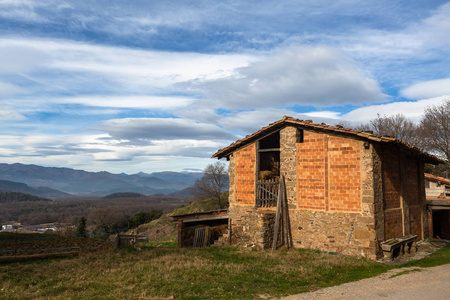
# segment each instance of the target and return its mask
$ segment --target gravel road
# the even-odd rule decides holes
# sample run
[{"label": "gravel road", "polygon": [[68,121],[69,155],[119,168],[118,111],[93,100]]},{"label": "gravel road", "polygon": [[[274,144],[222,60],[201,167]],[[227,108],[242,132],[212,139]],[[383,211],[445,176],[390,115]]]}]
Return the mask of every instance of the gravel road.
[{"label": "gravel road", "polygon": [[318,290],[314,292],[288,296],[280,299],[292,300],[297,299],[356,299],[360,300],[371,299],[406,299],[410,300],[417,299],[425,299],[429,300],[440,299],[450,299],[450,264],[428,268],[422,268],[416,267],[395,269],[375,277]]}]

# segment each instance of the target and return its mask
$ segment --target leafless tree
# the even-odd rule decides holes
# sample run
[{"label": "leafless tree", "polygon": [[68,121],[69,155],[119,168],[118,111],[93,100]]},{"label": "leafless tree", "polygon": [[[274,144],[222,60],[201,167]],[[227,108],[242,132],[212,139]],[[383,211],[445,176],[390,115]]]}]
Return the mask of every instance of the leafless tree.
[{"label": "leafless tree", "polygon": [[421,126],[424,133],[425,148],[429,151],[437,154],[448,161],[450,161],[450,98],[444,101],[441,105],[431,106],[425,109],[423,118],[421,122]]},{"label": "leafless tree", "polygon": [[380,135],[392,137],[401,140],[406,143],[414,145],[417,147],[422,148],[422,139],[421,135],[420,126],[416,125],[410,120],[406,118],[403,114],[387,115],[382,116],[378,114],[376,118],[370,121],[371,126],[374,130],[374,132]]},{"label": "leafless tree", "polygon": [[363,123],[352,126],[353,129],[361,130],[366,131],[372,131],[378,135],[392,137],[401,140],[406,143],[410,144],[422,149],[424,147],[423,143],[422,132],[422,127],[419,125],[417,125],[410,120],[406,118],[403,114],[387,115],[383,115],[377,114],[376,118],[369,121],[369,123]]},{"label": "leafless tree", "polygon": [[192,194],[198,198],[202,199],[211,198],[215,200],[219,209],[223,207],[221,199],[223,194],[228,188],[229,183],[228,170],[226,164],[218,161],[217,163],[211,164],[206,167],[204,171],[204,175],[201,179],[196,181],[193,187]]},{"label": "leafless tree", "polygon": [[89,223],[95,225],[97,230],[106,230],[104,231],[110,230],[112,225],[119,220],[117,214],[112,208],[108,207],[99,207],[97,208],[96,208],[90,213],[88,217]]}]

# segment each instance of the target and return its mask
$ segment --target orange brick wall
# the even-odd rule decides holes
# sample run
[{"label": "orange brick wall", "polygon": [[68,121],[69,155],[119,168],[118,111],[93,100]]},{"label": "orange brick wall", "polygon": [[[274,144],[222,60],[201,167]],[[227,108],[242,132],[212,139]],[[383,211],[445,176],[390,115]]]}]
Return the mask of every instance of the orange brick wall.
[{"label": "orange brick wall", "polygon": [[297,144],[297,152],[298,172],[297,176],[298,182],[297,188],[298,194],[298,207],[302,209],[308,209],[338,211],[361,211],[361,141],[354,140],[347,138],[342,138],[314,132],[304,131],[304,136],[303,143]]},{"label": "orange brick wall", "polygon": [[255,143],[253,143],[244,148],[239,150],[234,153],[235,165],[235,198],[236,204],[251,205],[255,205],[255,175],[256,153]]},{"label": "orange brick wall", "polygon": [[297,143],[297,161],[298,165],[297,170],[297,189],[298,207],[301,209],[310,209],[325,210],[325,180],[326,150],[324,146],[326,143],[326,135],[316,133],[312,132],[304,131],[303,143]]},{"label": "orange brick wall", "polygon": [[330,137],[328,144],[329,170],[329,187],[330,191],[329,200],[329,210],[334,211],[360,211],[361,209],[361,151],[361,142],[354,140],[335,137]]}]

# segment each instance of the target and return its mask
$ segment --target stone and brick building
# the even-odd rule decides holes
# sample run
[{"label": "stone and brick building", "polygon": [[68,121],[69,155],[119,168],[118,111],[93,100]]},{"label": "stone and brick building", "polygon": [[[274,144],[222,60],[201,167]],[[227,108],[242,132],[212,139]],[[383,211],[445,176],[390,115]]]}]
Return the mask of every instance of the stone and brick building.
[{"label": "stone and brick building", "polygon": [[357,131],[345,128],[285,117],[215,153],[212,157],[227,158],[230,162],[229,218],[232,230],[230,243],[261,248],[271,248],[276,201],[269,200],[271,185],[284,175],[294,247],[314,249],[373,259],[381,256],[380,242],[414,233],[420,240],[429,236],[424,185],[424,163],[437,164],[442,163],[439,159],[393,138],[377,136],[370,132]]}]

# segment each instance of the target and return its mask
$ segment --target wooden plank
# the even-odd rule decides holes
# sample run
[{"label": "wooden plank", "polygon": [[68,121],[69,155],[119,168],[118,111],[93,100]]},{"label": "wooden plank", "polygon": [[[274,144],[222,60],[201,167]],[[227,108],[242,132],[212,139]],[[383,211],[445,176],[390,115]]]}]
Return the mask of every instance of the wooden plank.
[{"label": "wooden plank", "polygon": [[285,184],[284,179],[280,184],[280,192],[282,199],[282,208],[283,226],[283,230],[284,244],[287,249],[289,249],[288,230],[287,211],[287,201]]},{"label": "wooden plank", "polygon": [[[278,235],[280,224],[280,219],[281,199],[281,188],[280,188],[277,199],[277,204],[276,217],[275,221],[274,232],[273,241],[272,250],[276,250],[277,249],[278,239]],[[280,181],[280,185],[284,180],[284,176],[282,175],[281,174]]]}]

